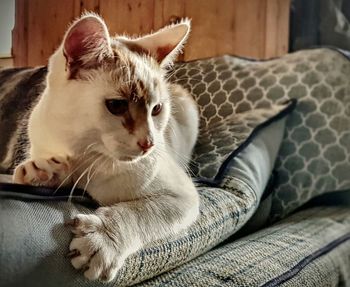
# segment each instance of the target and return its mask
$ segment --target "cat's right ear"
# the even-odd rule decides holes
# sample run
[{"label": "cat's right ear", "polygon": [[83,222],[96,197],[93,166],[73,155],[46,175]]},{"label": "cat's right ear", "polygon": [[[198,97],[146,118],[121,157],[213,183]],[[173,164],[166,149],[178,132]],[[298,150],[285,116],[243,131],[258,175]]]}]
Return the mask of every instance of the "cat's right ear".
[{"label": "cat's right ear", "polygon": [[87,14],[82,17],[73,23],[66,33],[63,42],[63,52],[66,59],[66,67],[69,71],[69,78],[72,79],[76,77],[80,69],[86,69],[98,67],[106,57],[111,56],[112,52],[110,44],[110,39],[108,30],[103,20],[95,14]]}]

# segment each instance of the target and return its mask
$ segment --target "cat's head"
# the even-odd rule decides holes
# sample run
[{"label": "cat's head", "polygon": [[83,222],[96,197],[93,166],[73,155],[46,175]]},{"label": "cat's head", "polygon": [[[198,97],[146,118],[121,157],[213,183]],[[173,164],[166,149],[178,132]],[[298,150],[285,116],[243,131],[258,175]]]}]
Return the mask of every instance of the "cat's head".
[{"label": "cat's head", "polygon": [[150,152],[158,146],[162,149],[164,131],[167,125],[171,111],[171,102],[165,68],[171,64],[181,49],[188,36],[190,29],[190,23],[187,19],[180,23],[166,27],[154,33],[140,38],[116,37],[110,37],[107,27],[101,18],[93,14],[87,14],[73,23],[67,32],[60,47],[50,59],[47,86],[47,102],[57,121],[56,128],[65,127],[63,132],[71,133],[67,138],[74,143],[76,150],[93,145],[93,149],[120,160],[134,160]]}]

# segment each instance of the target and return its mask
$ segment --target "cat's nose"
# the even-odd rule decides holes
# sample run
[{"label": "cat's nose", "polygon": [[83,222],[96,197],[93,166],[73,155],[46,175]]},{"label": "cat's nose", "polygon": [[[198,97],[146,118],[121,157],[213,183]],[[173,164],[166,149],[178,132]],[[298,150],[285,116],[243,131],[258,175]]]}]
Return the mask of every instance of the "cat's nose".
[{"label": "cat's nose", "polygon": [[140,140],[137,142],[138,146],[142,149],[143,152],[146,152],[154,145],[153,140],[147,137],[147,138]]}]

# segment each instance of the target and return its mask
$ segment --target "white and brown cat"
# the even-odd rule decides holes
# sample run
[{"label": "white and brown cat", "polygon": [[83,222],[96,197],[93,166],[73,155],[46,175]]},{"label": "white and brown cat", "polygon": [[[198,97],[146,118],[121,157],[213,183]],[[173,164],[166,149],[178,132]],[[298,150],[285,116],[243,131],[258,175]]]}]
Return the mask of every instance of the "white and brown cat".
[{"label": "white and brown cat", "polygon": [[61,185],[84,188],[102,206],[92,214],[79,214],[68,223],[75,235],[69,246],[72,266],[85,270],[84,275],[90,279],[112,280],[128,256],[150,242],[177,232],[193,223],[199,212],[199,198],[196,190],[184,167],[188,162],[198,134],[198,113],[196,104],[185,90],[168,82],[166,76],[166,67],[170,65],[180,51],[189,34],[191,24],[186,20],[141,38],[111,37],[103,20],[94,14],[86,14],[72,24],[65,36],[62,44],[50,58],[45,90],[30,115],[28,125],[30,148],[27,159],[16,167],[13,178],[16,183],[57,187]]}]

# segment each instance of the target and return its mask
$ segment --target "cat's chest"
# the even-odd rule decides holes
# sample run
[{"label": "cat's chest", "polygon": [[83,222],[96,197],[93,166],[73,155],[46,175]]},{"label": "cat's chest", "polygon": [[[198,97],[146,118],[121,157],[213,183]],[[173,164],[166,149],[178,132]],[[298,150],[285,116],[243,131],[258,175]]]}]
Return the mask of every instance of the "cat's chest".
[{"label": "cat's chest", "polygon": [[140,165],[136,165],[132,168],[126,169],[113,169],[113,166],[105,167],[103,171],[92,173],[94,172],[86,172],[86,174],[82,176],[82,171],[77,171],[73,177],[73,182],[77,183],[77,187],[86,190],[91,197],[104,205],[114,204],[115,203],[134,200],[143,196],[147,189],[148,185],[154,180],[156,172],[155,167],[146,169]]}]

